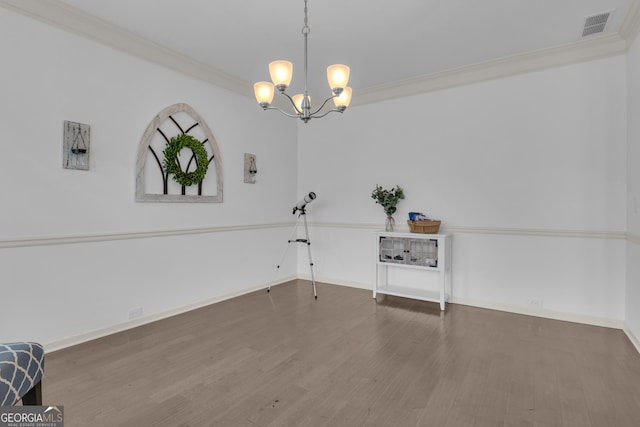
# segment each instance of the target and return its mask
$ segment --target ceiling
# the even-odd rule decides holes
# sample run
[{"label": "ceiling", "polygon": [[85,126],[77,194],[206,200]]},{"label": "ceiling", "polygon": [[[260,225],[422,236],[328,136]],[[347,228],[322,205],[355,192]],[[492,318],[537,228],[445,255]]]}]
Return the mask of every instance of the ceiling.
[{"label": "ceiling", "polygon": [[[345,63],[351,67],[350,85],[354,91],[354,104],[359,96],[369,102],[495,77],[624,53],[640,27],[639,0],[309,0],[309,85],[311,96],[328,94],[325,70],[331,63]],[[291,85],[295,93],[303,89],[303,0],[47,0],[0,0],[0,5],[197,76],[250,96],[252,82],[269,79],[267,64],[274,59],[288,59],[294,63],[294,79]],[[586,16],[613,11],[604,33],[581,37]]]}]

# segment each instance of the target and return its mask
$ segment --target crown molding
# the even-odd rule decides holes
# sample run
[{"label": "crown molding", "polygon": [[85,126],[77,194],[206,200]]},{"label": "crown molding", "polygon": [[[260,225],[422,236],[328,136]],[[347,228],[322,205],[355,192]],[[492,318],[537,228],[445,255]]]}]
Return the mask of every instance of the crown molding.
[{"label": "crown molding", "polygon": [[431,74],[416,77],[369,88],[358,91],[353,100],[354,105],[365,104],[403,97],[490,80],[536,71],[624,54],[627,48],[625,40],[619,34],[609,34],[591,38],[587,41],[580,41],[549,48],[492,60]]},{"label": "crown molding", "polygon": [[627,50],[631,47],[640,31],[640,0],[633,0],[629,10],[622,25],[619,33],[626,43],[626,48]]},{"label": "crown molding", "polygon": [[[357,90],[352,106],[361,105],[420,94],[438,90],[536,71],[624,54],[632,44],[640,30],[640,0],[633,1],[619,33],[597,36],[559,46],[506,57],[382,85]],[[70,6],[58,0],[0,0],[0,6],[76,34],[220,87],[243,96],[253,99],[252,84],[194,59],[176,52]]]},{"label": "crown molding", "polygon": [[116,49],[223,88],[244,96],[253,97],[253,90],[249,83],[192,58],[174,51],[68,5],[58,0],[0,0],[0,6],[72,33],[98,42]]}]

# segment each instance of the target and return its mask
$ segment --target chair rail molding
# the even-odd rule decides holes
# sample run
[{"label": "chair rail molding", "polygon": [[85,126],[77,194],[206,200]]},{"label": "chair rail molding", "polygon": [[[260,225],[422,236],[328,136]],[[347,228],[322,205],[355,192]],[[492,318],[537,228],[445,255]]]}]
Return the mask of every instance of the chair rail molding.
[{"label": "chair rail molding", "polygon": [[0,249],[5,248],[12,248],[53,245],[85,243],[102,242],[118,240],[138,239],[173,236],[182,236],[196,234],[202,234],[253,230],[264,229],[280,228],[293,226],[294,222],[286,222],[282,223],[272,223],[224,226],[212,227],[172,229],[144,231],[82,234],[33,237],[28,237],[8,239],[0,239]]},{"label": "chair rail molding", "polygon": [[[441,233],[462,233],[485,234],[499,234],[519,236],[536,236],[559,237],[593,238],[602,239],[619,239],[623,240],[629,238],[627,233],[623,231],[605,230],[580,230],[558,229],[520,228],[463,226],[449,225],[445,224],[441,228]],[[383,229],[384,224],[358,223],[318,222],[309,222],[309,226],[315,227],[332,228],[343,228],[375,230],[379,231]],[[397,231],[409,232],[409,228],[405,226],[399,225]],[[640,240],[640,236],[636,236]]]},{"label": "chair rail molding", "polygon": [[[295,222],[278,222],[210,227],[180,228],[159,230],[104,233],[95,233],[32,237],[34,236],[0,239],[0,249],[5,248],[37,246],[80,243],[161,237],[252,230],[288,227],[294,226]],[[440,232],[447,233],[499,234],[507,235],[522,236],[571,237],[575,238],[625,240],[640,245],[640,235],[617,231],[560,230],[517,228],[488,228],[456,226],[443,226]],[[385,225],[366,223],[309,222],[309,227],[381,231]],[[408,229],[399,231],[410,231]]]}]

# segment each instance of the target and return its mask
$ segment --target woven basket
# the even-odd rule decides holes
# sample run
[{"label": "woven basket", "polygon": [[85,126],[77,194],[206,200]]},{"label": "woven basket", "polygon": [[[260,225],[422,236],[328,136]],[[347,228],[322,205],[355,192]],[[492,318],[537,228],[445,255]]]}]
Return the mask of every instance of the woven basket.
[{"label": "woven basket", "polygon": [[430,234],[438,234],[441,222],[442,221],[431,221],[427,220],[421,221],[414,221],[408,220],[407,222],[409,226],[411,232],[415,233]]}]

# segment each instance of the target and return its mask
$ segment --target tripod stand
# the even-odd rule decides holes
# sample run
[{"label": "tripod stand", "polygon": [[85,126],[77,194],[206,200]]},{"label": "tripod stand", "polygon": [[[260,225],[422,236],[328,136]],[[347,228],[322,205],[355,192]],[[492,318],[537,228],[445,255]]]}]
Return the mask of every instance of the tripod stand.
[{"label": "tripod stand", "polygon": [[[300,211],[299,215],[290,238],[288,242],[287,248],[286,248],[281,261],[277,266],[279,270],[281,265],[284,261],[290,243],[303,243],[307,245],[307,250],[313,288],[314,298],[317,299],[317,295],[315,282],[313,268],[313,264],[311,254],[309,235],[308,230],[306,216],[306,211],[305,207],[300,208],[302,209],[297,209]],[[303,239],[300,238],[294,239],[293,238],[297,231],[298,225],[302,217],[303,220],[305,233],[305,238]],[[269,285],[266,292],[270,292],[271,285]],[[294,214],[296,209],[298,208],[294,208]]]}]

